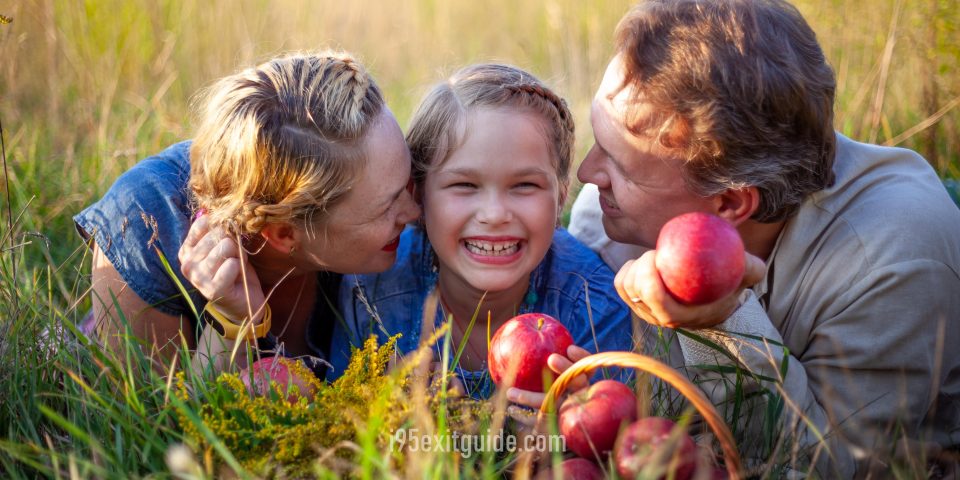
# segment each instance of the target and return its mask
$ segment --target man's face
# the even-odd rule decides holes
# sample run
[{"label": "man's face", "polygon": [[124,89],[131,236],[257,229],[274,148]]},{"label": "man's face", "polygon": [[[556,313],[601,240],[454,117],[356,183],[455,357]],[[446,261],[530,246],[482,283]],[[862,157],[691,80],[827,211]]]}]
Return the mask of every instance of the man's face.
[{"label": "man's face", "polygon": [[661,227],[674,216],[691,211],[714,212],[713,197],[704,198],[690,191],[681,174],[681,160],[657,143],[653,137],[635,135],[627,129],[628,120],[652,113],[649,106],[641,102],[628,109],[632,91],[631,87],[617,91],[624,75],[619,58],[614,58],[608,67],[601,85],[592,103],[591,120],[595,143],[579,167],[577,176],[581,182],[597,184],[599,190],[604,228],[608,236],[616,241],[654,248]]}]

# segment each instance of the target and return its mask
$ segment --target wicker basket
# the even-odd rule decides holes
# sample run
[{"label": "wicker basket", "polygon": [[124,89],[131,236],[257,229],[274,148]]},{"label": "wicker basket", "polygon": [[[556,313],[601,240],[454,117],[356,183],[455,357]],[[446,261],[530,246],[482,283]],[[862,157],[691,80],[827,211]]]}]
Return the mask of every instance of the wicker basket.
[{"label": "wicker basket", "polygon": [[[731,480],[741,479],[741,460],[731,432],[722,418],[701,390],[670,366],[645,355],[629,352],[603,352],[586,357],[576,362],[558,377],[548,392],[538,415],[535,433],[542,430],[548,414],[554,411],[556,400],[573,380],[582,374],[588,374],[597,368],[608,367],[632,368],[658,377],[678,390],[699,412],[715,435],[722,447],[727,471]],[[521,459],[517,470],[522,476],[529,474],[533,459],[532,455]]]}]

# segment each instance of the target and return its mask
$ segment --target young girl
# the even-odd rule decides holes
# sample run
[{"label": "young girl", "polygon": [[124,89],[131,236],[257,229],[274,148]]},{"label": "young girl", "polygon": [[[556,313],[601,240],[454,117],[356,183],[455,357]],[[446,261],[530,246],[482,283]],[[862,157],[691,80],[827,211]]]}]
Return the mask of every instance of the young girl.
[{"label": "young girl", "polygon": [[[349,359],[351,345],[359,345],[372,333],[383,339],[401,332],[398,347],[402,354],[418,348],[426,298],[434,289],[438,289],[437,326],[451,316],[453,348],[465,345],[456,371],[470,396],[488,397],[493,387],[486,370],[488,313],[492,332],[517,313],[538,312],[557,317],[570,331],[576,344],[595,351],[632,349],[630,315],[613,288],[614,273],[596,255],[557,225],[567,191],[574,133],[573,119],[564,102],[531,74],[506,65],[484,64],[464,68],[429,92],[414,115],[407,138],[412,153],[415,196],[424,210],[421,224],[404,230],[395,267],[381,274],[348,276],[341,285],[340,300],[345,322],[335,328],[331,358],[334,378],[342,373]],[[476,327],[466,339],[463,334],[478,310]]]}]

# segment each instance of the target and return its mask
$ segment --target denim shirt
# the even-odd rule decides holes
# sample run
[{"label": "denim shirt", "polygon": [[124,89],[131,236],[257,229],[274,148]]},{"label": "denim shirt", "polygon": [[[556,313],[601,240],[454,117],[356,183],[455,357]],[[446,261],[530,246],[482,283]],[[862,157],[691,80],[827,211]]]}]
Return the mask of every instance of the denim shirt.
[{"label": "denim shirt", "polygon": [[[330,360],[334,368],[327,378],[340,376],[349,362],[351,347],[358,347],[371,335],[376,335],[380,343],[400,332],[397,347],[400,354],[412,353],[420,344],[421,324],[424,318],[424,302],[437,283],[438,274],[435,268],[434,253],[424,231],[415,227],[408,227],[402,234],[396,264],[383,274],[347,275],[341,285],[339,300],[343,317],[334,327]],[[571,236],[566,230],[557,228],[554,233],[552,244],[544,258],[531,274],[526,300],[517,313],[539,312],[555,317],[569,330],[576,344],[593,352],[615,350],[633,350],[631,320],[628,309],[616,294],[613,283],[614,274],[597,255]],[[458,368],[457,373],[466,386],[467,393],[476,398],[488,398],[495,388],[486,371],[466,371]],[[435,320],[435,327],[445,320],[438,304]],[[367,305],[377,313],[378,321],[371,314]]]},{"label": "denim shirt", "polygon": [[[80,234],[86,242],[92,238],[132,291],[153,308],[162,313],[183,318],[186,324],[199,335],[197,319],[173,278],[185,287],[199,313],[207,302],[181,274],[178,253],[192,222],[193,203],[188,184],[190,173],[189,151],[191,142],[186,141],[173,145],[156,155],[144,159],[119,177],[102,198],[72,218]],[[324,358],[329,340],[330,309],[324,295],[335,301],[341,275],[322,272],[317,276],[318,292],[313,313],[307,328],[307,342],[313,356]],[[276,338],[269,335],[258,343],[262,350],[275,350]],[[161,252],[171,267],[168,272],[160,257]],[[110,298],[92,300],[110,303]]]}]

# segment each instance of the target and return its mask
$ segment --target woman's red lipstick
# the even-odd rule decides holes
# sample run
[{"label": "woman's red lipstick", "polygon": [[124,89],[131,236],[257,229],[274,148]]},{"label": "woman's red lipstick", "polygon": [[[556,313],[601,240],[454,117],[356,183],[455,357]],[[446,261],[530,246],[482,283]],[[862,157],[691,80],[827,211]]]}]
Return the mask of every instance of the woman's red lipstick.
[{"label": "woman's red lipstick", "polygon": [[383,251],[390,252],[394,252],[398,249],[400,242],[400,236],[397,236],[395,239],[383,247],[382,248]]}]

